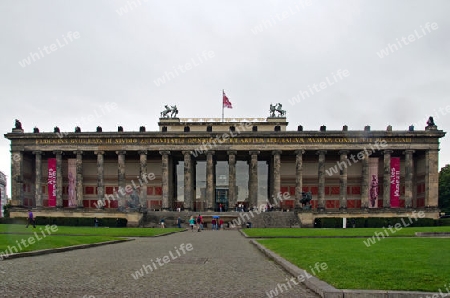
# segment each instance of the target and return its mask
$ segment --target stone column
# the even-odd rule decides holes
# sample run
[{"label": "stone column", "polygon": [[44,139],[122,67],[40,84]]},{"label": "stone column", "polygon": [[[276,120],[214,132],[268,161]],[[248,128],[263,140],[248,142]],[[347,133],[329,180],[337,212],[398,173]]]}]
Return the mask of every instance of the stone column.
[{"label": "stone column", "polygon": [[237,151],[227,151],[228,155],[229,173],[229,190],[228,194],[229,210],[235,210],[235,206],[237,202],[236,191],[236,157]]},{"label": "stone column", "polygon": [[274,150],[273,152],[272,150],[273,160],[274,169],[273,172],[273,182],[274,180],[272,196],[277,203],[278,204],[280,203],[279,200],[280,197],[283,198],[282,193],[281,196],[280,196],[281,184],[281,172],[280,174],[281,166],[281,162],[280,158],[281,152],[280,150]]},{"label": "stone column", "polygon": [[24,202],[23,201],[23,152],[14,150],[15,151],[11,151],[11,192],[12,200],[11,202],[12,206],[23,206]]},{"label": "stone column", "polygon": [[126,207],[126,188],[125,190],[126,185],[126,181],[125,162],[125,157],[126,151],[115,151],[118,156],[118,186],[119,202],[119,206]]},{"label": "stone column", "polygon": [[189,211],[193,210],[193,200],[192,196],[193,190],[192,185],[193,187],[193,182],[192,173],[193,175],[192,166],[192,162],[191,151],[182,151],[182,152],[184,156],[184,206],[185,210]]},{"label": "stone column", "polygon": [[361,208],[368,208],[369,206],[369,189],[370,185],[369,176],[369,159],[367,156],[361,160],[362,166],[362,170],[361,174],[362,178],[361,185]]},{"label": "stone column", "polygon": [[413,156],[414,150],[406,150],[404,151],[405,157],[405,207],[408,208],[412,208],[413,190],[413,173],[414,169],[413,162]]},{"label": "stone column", "polygon": [[318,166],[318,184],[319,182],[318,189],[318,209],[324,209],[325,207],[325,158],[326,150],[320,150],[315,153],[319,155]]},{"label": "stone column", "polygon": [[207,155],[206,172],[206,208],[209,212],[210,211],[214,210],[214,198],[215,196],[214,191],[215,193],[214,186],[215,179],[214,172],[214,156],[215,152],[214,151],[210,151],[208,150],[206,154]]},{"label": "stone column", "polygon": [[63,201],[62,196],[63,191],[63,186],[62,165],[62,151],[54,151],[53,153],[55,154],[56,160],[56,207],[59,208],[63,208]]},{"label": "stone column", "polygon": [[347,160],[349,151],[345,150],[341,150],[340,152],[339,150],[340,160],[340,165],[344,165],[340,170],[340,174],[339,178],[340,184],[340,194],[339,199],[340,205],[340,209],[347,209],[347,185],[348,171],[347,166],[348,162]]},{"label": "stone column", "polygon": [[296,156],[296,160],[295,164],[296,168],[296,174],[295,195],[295,202],[296,206],[300,207],[301,206],[300,201],[302,198],[303,186],[302,188],[303,176],[302,178],[303,170],[303,158],[302,156],[305,152],[305,150],[296,150],[295,152]]},{"label": "stone column", "polygon": [[383,208],[390,208],[390,192],[391,176],[390,167],[392,150],[384,150],[383,152],[384,156],[383,165]]},{"label": "stone column", "polygon": [[37,208],[41,208],[43,204],[42,191],[42,184],[41,186],[42,180],[42,152],[40,151],[32,151],[35,156],[35,203]]},{"label": "stone column", "polygon": [[139,195],[139,202],[142,207],[147,208],[147,185],[149,181],[149,180],[147,176],[147,154],[148,154],[147,150],[139,150],[138,153],[140,157],[140,167],[139,188],[140,190]]},{"label": "stone column", "polygon": [[439,180],[438,157],[438,149],[430,149],[425,151],[425,207],[429,207],[436,208],[438,207],[438,192]]},{"label": "stone column", "polygon": [[258,192],[258,155],[261,151],[249,151],[250,156],[249,173],[249,207],[252,208],[253,206],[257,206]]},{"label": "stone column", "polygon": [[162,151],[158,152],[162,155],[162,204],[162,209],[167,211],[168,210],[170,206],[169,205],[169,159],[170,151]]},{"label": "stone column", "polygon": [[81,151],[73,151],[76,155],[76,190],[77,206],[78,208],[82,208],[84,207],[83,202],[83,173],[82,160],[82,156],[83,152]]},{"label": "stone column", "polygon": [[[104,151],[96,151],[94,152],[97,156],[97,194],[98,200],[105,204],[106,204],[106,200],[104,198]],[[100,205],[97,207],[101,207],[104,205],[97,204]]]}]

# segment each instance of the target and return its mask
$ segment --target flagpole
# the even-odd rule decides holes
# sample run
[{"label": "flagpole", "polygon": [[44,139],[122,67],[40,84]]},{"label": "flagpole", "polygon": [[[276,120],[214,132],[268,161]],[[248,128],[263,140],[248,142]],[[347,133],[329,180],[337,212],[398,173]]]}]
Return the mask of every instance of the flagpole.
[{"label": "flagpole", "polygon": [[224,90],[223,88],[222,101],[222,122],[224,122],[224,105],[223,100]]}]

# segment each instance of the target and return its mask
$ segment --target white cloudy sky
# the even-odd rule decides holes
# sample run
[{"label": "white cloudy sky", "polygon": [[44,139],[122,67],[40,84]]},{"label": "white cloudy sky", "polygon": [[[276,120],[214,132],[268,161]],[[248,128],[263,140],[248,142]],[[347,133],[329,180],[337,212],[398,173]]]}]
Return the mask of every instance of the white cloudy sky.
[{"label": "white cloudy sky", "polygon": [[[16,118],[21,120],[24,129],[30,133],[35,125],[42,131],[52,131],[56,124],[63,131],[72,131],[78,123],[83,131],[94,131],[99,124],[106,131],[116,131],[119,124],[126,130],[137,130],[143,124],[150,130],[156,130],[159,114],[165,104],[177,104],[180,117],[221,117],[221,93],[224,88],[234,108],[225,110],[225,117],[267,117],[270,103],[280,102],[286,110],[290,129],[295,130],[300,123],[307,130],[315,130],[325,124],[329,130],[340,130],[345,123],[352,129],[360,129],[369,124],[373,130],[384,130],[389,123],[394,129],[403,130],[414,122],[417,129],[423,129],[428,116],[433,114],[438,128],[448,132],[450,125],[450,57],[450,34],[450,1],[359,1],[355,0],[335,1],[304,0],[290,1],[263,0],[245,1],[180,1],[147,1],[143,0],[113,1],[25,1],[5,0],[0,2],[0,88],[1,110],[0,123],[3,133],[10,132]],[[332,78],[340,70],[350,74],[298,103],[291,104],[290,100],[314,85]],[[10,175],[9,140],[2,138],[0,142],[0,170]],[[382,58],[376,53],[412,33],[414,40]],[[448,137],[441,141],[440,166],[450,163],[450,142]],[[54,51],[43,52],[42,58],[33,61],[29,53],[36,53],[53,44]],[[174,68],[191,62],[191,69],[175,74]],[[154,83],[168,71],[175,75],[164,83]],[[427,23],[436,23],[433,30],[423,32]],[[71,32],[79,35],[79,39],[66,39]],[[107,109],[114,103],[118,106],[115,110]]]}]

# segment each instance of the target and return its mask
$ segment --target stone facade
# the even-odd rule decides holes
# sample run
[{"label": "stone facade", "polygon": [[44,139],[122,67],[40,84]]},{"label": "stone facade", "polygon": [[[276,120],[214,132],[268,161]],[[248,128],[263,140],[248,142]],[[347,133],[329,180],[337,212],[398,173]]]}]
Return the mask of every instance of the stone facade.
[{"label": "stone facade", "polygon": [[[239,203],[247,208],[256,207],[269,202],[277,209],[292,210],[299,207],[303,192],[312,192],[311,208],[313,212],[331,211],[344,213],[348,210],[372,210],[391,212],[391,159],[400,158],[399,188],[400,202],[399,208],[414,209],[438,208],[438,163],[439,141],[446,133],[431,125],[420,131],[408,130],[393,131],[389,126],[387,130],[370,131],[370,129],[348,131],[346,126],[342,131],[329,131],[323,126],[317,131],[304,131],[300,125],[296,131],[287,130],[286,118],[251,119],[222,122],[191,122],[176,118],[159,120],[160,131],[122,131],[115,132],[29,133],[17,128],[4,135],[11,141],[11,193],[13,206],[50,210],[91,210],[97,212],[106,209],[120,212],[145,209],[171,211],[179,208],[197,212],[216,211],[222,206],[229,211],[234,211]],[[56,206],[49,206],[48,181],[48,161],[51,157],[56,159]],[[69,159],[74,161],[75,184],[71,189]],[[69,206],[69,196],[73,192],[76,199],[76,206]],[[369,158],[378,166],[375,176]],[[369,172],[377,178],[377,185],[373,184]]]}]

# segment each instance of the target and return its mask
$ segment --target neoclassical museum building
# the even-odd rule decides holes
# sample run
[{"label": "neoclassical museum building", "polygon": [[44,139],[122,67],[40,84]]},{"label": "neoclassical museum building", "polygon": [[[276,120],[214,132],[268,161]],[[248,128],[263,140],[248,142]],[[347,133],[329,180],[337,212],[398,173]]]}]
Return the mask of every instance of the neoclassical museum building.
[{"label": "neoclassical museum building", "polygon": [[445,132],[438,130],[431,117],[425,128],[417,129],[411,126],[396,131],[390,126],[383,130],[371,130],[370,126],[352,130],[345,126],[340,130],[328,130],[324,125],[307,131],[300,126],[288,131],[286,117],[273,117],[252,119],[189,119],[164,117],[159,119],[159,131],[148,131],[142,126],[133,131],[118,127],[117,131],[104,131],[98,126],[96,131],[85,132],[78,126],[74,132],[60,132],[57,126],[53,132],[40,132],[38,128],[26,133],[17,119],[16,126],[4,136],[11,141],[11,204],[18,209],[31,207],[49,214],[52,210],[67,214],[89,210],[122,212],[139,209],[172,211],[180,209],[200,212],[224,210],[232,211],[240,204],[249,209],[269,204],[286,211],[301,207],[302,194],[310,192],[312,196],[308,212],[337,213],[360,212],[393,213],[408,210],[428,210],[427,217],[438,217],[438,173],[439,139],[445,136]]}]

